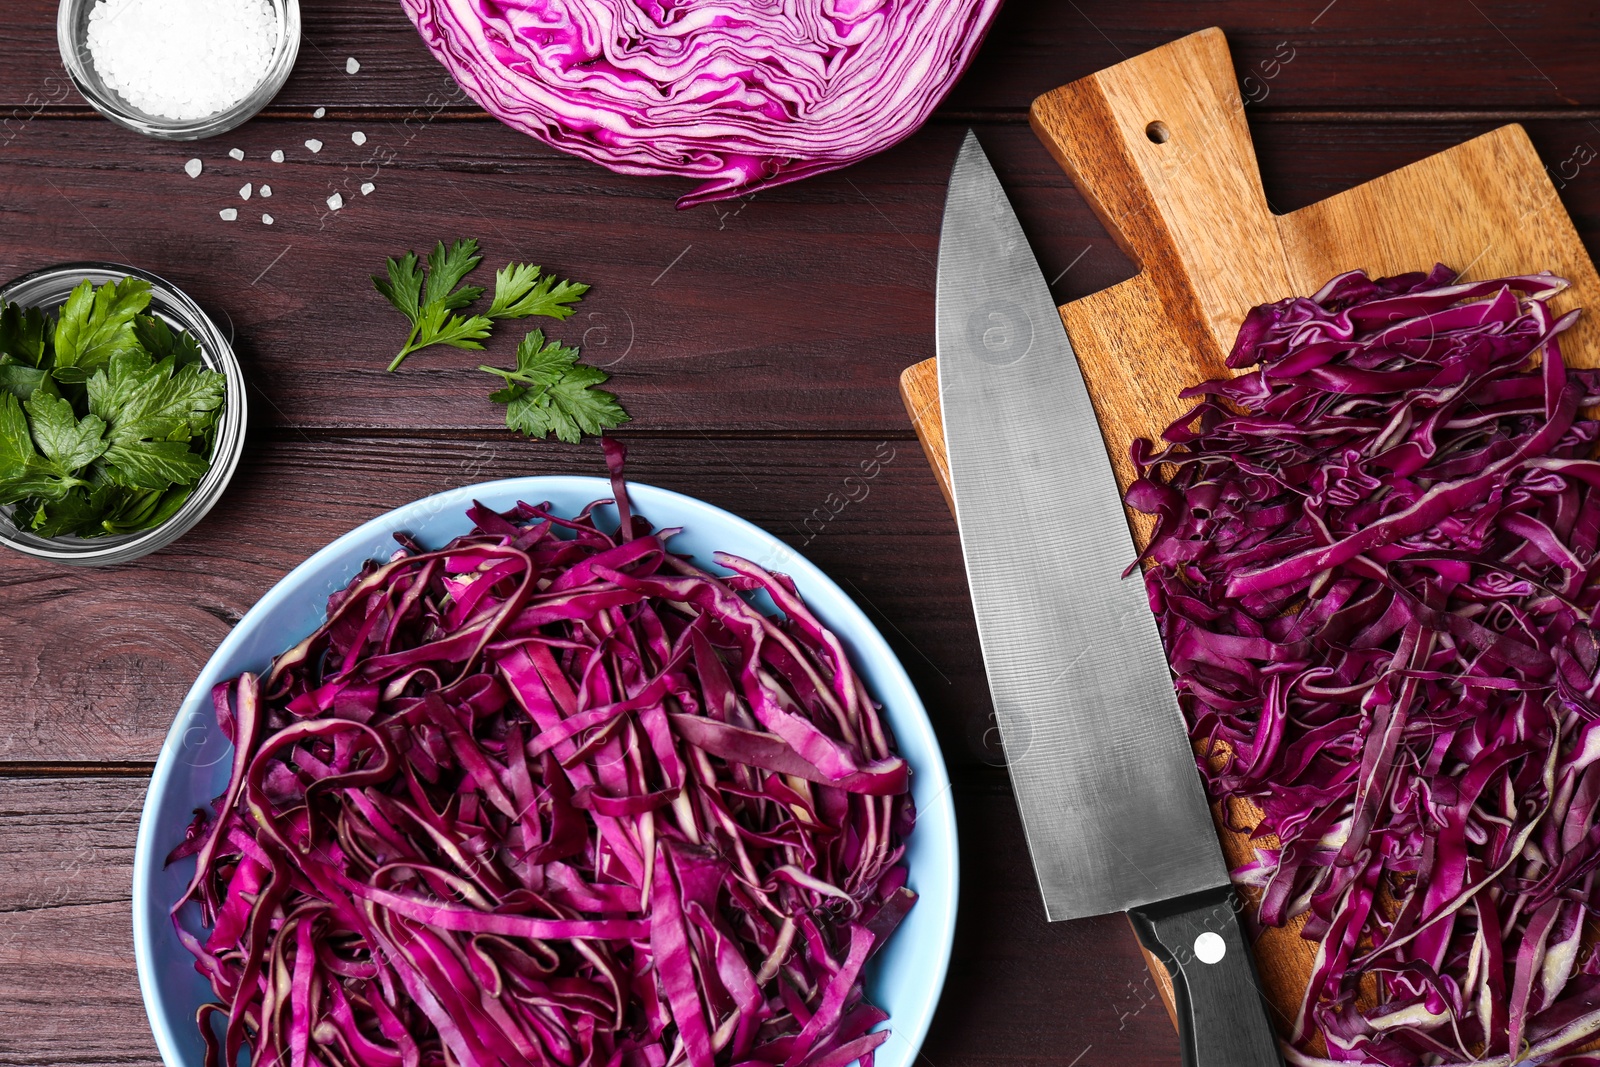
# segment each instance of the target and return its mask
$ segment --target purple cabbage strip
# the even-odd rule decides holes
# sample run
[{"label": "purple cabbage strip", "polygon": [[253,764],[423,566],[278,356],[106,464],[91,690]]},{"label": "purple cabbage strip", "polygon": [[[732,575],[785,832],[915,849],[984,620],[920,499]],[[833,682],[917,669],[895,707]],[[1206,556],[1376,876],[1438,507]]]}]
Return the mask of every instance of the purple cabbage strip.
[{"label": "purple cabbage strip", "polygon": [[[1136,441],[1129,506],[1156,516],[1145,579],[1210,796],[1256,806],[1255,861],[1233,872],[1269,926],[1304,918],[1302,936],[1317,944],[1314,969],[1285,1051],[1294,1064],[1364,1063],[1397,1066],[1546,1063],[1600,1036],[1600,956],[1582,942],[1600,856],[1600,520],[1599,424],[1577,415],[1600,398],[1600,373],[1565,368],[1558,339],[1577,314],[1556,315],[1547,302],[1567,285],[1549,273],[1456,285],[1454,272],[1442,267],[1375,281],[1350,271],[1315,295],[1254,308],[1246,318],[1227,364],[1253,371],[1186,390],[1199,403],[1164,432],[1164,449]],[[1561,1062],[1600,1065],[1588,1054]]]},{"label": "purple cabbage strip", "polygon": [[[330,597],[325,625],[276,659],[264,680],[245,674],[215,689],[218,720],[236,747],[228,790],[194,820],[171,859],[195,857],[198,869],[172,914],[179,936],[218,997],[197,1015],[209,1067],[248,1061],[292,1067],[843,1067],[856,1060],[869,1067],[886,1015],[863,1000],[862,967],[915,903],[902,859],[913,820],[908,768],[838,641],[810,614],[787,579],[730,557],[731,579],[718,579],[681,559],[625,504],[619,445],[607,447],[626,529],[608,536],[588,508],[574,520],[525,503],[502,515],[475,505],[473,531],[434,553],[404,548]],[[765,617],[740,592],[769,590],[784,614]]]}]

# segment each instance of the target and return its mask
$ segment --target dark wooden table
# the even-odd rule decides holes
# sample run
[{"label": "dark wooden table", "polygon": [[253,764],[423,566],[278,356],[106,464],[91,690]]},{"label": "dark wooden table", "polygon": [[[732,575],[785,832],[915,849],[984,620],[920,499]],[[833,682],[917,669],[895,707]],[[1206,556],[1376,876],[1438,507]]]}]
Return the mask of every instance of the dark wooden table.
[{"label": "dark wooden table", "polygon": [[[1134,272],[1025,126],[1032,96],[1208,24],[1228,31],[1271,203],[1288,211],[1511,120],[1525,123],[1592,252],[1600,249],[1600,4],[1469,0],[1459,3],[1011,0],[967,77],[927,128],[898,147],[852,168],[747,199],[680,213],[672,205],[687,183],[622,177],[550,150],[486,118],[459,95],[393,1],[308,0],[298,69],[269,111],[237,132],[197,145],[162,144],[116,128],[87,110],[61,72],[51,3],[17,0],[6,7],[6,60],[0,64],[0,278],[70,259],[136,263],[174,280],[231,329],[251,387],[249,444],[231,489],[204,524],[167,551],[113,570],[59,570],[10,553],[0,562],[0,1064],[157,1064],[134,976],[129,911],[133,839],[147,776],[183,693],[231,624],[295,563],[345,530],[400,503],[453,486],[515,474],[600,472],[599,449],[528,442],[503,431],[475,354],[430,349],[393,376],[382,371],[404,331],[366,279],[391,253],[462,235],[480,238],[492,266],[516,257],[595,284],[579,315],[555,330],[605,367],[635,420],[627,429],[634,478],[702,497],[747,517],[795,545],[838,580],[879,624],[915,679],[945,746],[960,813],[963,897],[954,962],[924,1058],[931,1067],[1175,1065],[1177,1045],[1122,918],[1045,924],[995,736],[953,525],[900,407],[895,376],[931,352],[936,241],[946,175],[964,128],[978,129],[1061,300],[1099,289]],[[890,457],[870,482],[844,482],[872,457]],[[271,200],[238,198],[243,183],[271,184]],[[499,337],[488,355],[507,360],[513,338]],[[182,167],[194,155],[207,167],[192,181]]]}]

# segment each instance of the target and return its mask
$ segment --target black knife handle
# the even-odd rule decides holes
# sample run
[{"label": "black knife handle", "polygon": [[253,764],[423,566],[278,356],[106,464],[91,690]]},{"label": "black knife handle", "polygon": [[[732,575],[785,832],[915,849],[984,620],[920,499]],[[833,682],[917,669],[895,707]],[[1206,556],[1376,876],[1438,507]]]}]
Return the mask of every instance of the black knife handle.
[{"label": "black knife handle", "polygon": [[1185,1067],[1282,1067],[1275,1034],[1268,1018],[1252,958],[1239,922],[1237,898],[1229,886],[1130,910],[1130,918],[1141,943],[1170,971]]}]

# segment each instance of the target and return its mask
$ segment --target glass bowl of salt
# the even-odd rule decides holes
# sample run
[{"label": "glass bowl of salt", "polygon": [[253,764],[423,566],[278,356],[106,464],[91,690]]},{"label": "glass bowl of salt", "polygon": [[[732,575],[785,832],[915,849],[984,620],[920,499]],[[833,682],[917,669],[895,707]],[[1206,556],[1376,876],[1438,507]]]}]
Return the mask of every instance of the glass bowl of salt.
[{"label": "glass bowl of salt", "polygon": [[227,132],[251,118],[276,96],[295,64],[301,37],[299,0],[62,0],[58,15],[58,43],[65,68],[80,93],[99,112],[120,125],[154,137],[175,140],[195,140]]}]

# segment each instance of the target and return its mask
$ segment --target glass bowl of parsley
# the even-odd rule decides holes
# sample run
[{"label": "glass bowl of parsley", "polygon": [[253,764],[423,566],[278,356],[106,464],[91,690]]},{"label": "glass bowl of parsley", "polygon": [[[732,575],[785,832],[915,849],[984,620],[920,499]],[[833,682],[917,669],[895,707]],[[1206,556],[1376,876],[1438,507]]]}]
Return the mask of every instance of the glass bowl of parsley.
[{"label": "glass bowl of parsley", "polygon": [[151,273],[120,264],[77,262],[41,269],[0,286],[0,544],[61,564],[94,566],[126,562],[166,546],[198,523],[224,492],[242,453],[246,421],[244,379],[228,340],[199,306],[174,285]]}]

